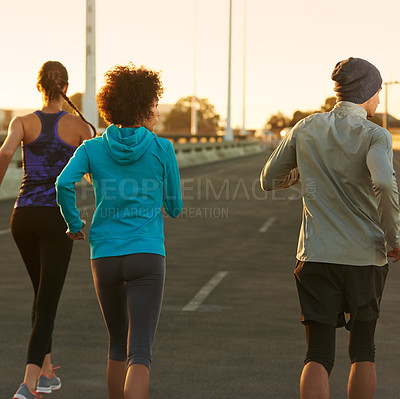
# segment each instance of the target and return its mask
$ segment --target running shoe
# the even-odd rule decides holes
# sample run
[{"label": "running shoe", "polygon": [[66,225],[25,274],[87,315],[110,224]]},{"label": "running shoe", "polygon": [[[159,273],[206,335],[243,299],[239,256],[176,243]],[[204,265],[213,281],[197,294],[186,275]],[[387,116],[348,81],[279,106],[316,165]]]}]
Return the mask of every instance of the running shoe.
[{"label": "running shoe", "polygon": [[36,389],[38,393],[50,393],[61,388],[61,382],[60,378],[56,376],[54,372],[54,367],[53,370],[51,377],[48,377],[43,374],[39,377]]},{"label": "running shoe", "polygon": [[37,399],[38,397],[35,391],[35,394],[32,394],[29,389],[25,383],[22,383],[16,393],[14,394],[13,399]]}]

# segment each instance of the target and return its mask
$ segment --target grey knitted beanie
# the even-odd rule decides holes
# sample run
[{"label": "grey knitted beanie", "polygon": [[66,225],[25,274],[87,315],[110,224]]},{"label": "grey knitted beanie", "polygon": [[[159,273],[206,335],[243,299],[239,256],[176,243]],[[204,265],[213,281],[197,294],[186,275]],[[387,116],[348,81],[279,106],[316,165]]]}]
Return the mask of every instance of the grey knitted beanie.
[{"label": "grey knitted beanie", "polygon": [[339,101],[349,101],[358,104],[362,104],[372,97],[382,87],[382,78],[378,69],[373,65],[364,59],[351,57],[337,63],[332,73],[331,77],[335,82],[334,90]]}]

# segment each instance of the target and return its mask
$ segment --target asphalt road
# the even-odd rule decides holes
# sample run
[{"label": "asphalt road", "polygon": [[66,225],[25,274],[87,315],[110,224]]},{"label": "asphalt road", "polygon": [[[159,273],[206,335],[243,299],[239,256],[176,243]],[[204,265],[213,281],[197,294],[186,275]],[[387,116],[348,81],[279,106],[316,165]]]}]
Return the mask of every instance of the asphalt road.
[{"label": "asphalt road", "polygon": [[[268,154],[258,154],[238,159],[185,169],[181,172],[185,207],[179,219],[165,218],[167,258],[167,276],[163,307],[153,353],[150,399],[259,399],[264,398],[291,399],[299,397],[299,379],[305,353],[304,331],[299,319],[299,311],[293,273],[301,207],[298,188],[272,193],[262,193],[257,179]],[[105,377],[107,350],[107,335],[97,302],[91,278],[88,245],[86,241],[76,243],[59,307],[54,336],[53,362],[62,368],[57,372],[63,383],[62,389],[52,394],[53,398],[107,399]],[[19,254],[8,230],[13,201],[1,201],[0,206],[0,249],[1,253],[0,314],[0,398],[11,398],[23,376],[27,344],[29,337],[32,290]],[[376,398],[385,399],[400,398],[398,371],[400,364],[400,320],[399,266],[392,265],[382,304],[382,312],[376,335],[378,387]],[[347,347],[348,334],[343,328],[337,331],[336,363],[331,376],[331,399],[346,398],[346,381],[349,370]],[[79,188],[81,213],[90,219],[93,206],[90,190]],[[400,156],[396,154],[395,166],[400,177]]]}]

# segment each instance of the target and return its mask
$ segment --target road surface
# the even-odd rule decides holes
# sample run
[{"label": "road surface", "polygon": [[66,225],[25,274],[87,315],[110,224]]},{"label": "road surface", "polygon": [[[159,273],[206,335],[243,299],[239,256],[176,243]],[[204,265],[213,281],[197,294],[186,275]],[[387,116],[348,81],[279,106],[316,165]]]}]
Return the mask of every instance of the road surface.
[{"label": "road surface", "polygon": [[[153,352],[150,399],[261,399],[266,398],[291,399],[299,397],[298,383],[305,353],[304,331],[299,319],[299,309],[293,275],[297,238],[300,222],[301,203],[298,188],[272,193],[261,192],[258,177],[268,154],[258,154],[242,158],[185,169],[181,172],[185,207],[179,219],[165,218],[167,261],[167,276],[163,307]],[[50,396],[55,399],[68,398],[107,399],[105,377],[107,350],[107,335],[95,295],[90,270],[88,241],[76,242],[56,321],[53,350],[53,362],[61,367],[57,374],[62,378],[63,388]],[[29,338],[32,292],[28,277],[9,231],[9,222],[13,201],[1,201],[0,206],[0,249],[1,253],[0,326],[1,353],[0,362],[0,398],[10,398],[23,377],[27,343]],[[398,371],[400,364],[400,266],[392,265],[382,304],[382,312],[376,335],[378,387],[376,398],[387,399],[400,398]],[[348,332],[341,328],[337,333],[336,363],[331,376],[331,399],[346,398],[346,381],[349,370],[347,351]],[[78,190],[80,198],[79,205],[82,215],[90,219],[93,207],[91,190],[81,186]],[[399,176],[400,157],[396,152],[395,166]]]}]

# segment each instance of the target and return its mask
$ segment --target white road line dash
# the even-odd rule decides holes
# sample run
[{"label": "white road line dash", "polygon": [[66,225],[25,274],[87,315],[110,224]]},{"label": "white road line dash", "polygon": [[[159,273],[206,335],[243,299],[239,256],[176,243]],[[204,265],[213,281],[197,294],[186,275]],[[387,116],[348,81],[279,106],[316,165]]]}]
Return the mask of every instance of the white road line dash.
[{"label": "white road line dash", "polygon": [[274,217],[270,217],[259,230],[260,233],[265,233],[271,226],[275,221],[277,219]]},{"label": "white road line dash", "polygon": [[11,229],[7,229],[5,230],[0,230],[0,235],[2,235],[6,234],[11,233]]},{"label": "white road line dash", "polygon": [[196,311],[202,303],[225,277],[228,273],[228,271],[220,271],[215,274],[198,292],[189,303],[182,308],[182,311]]}]

